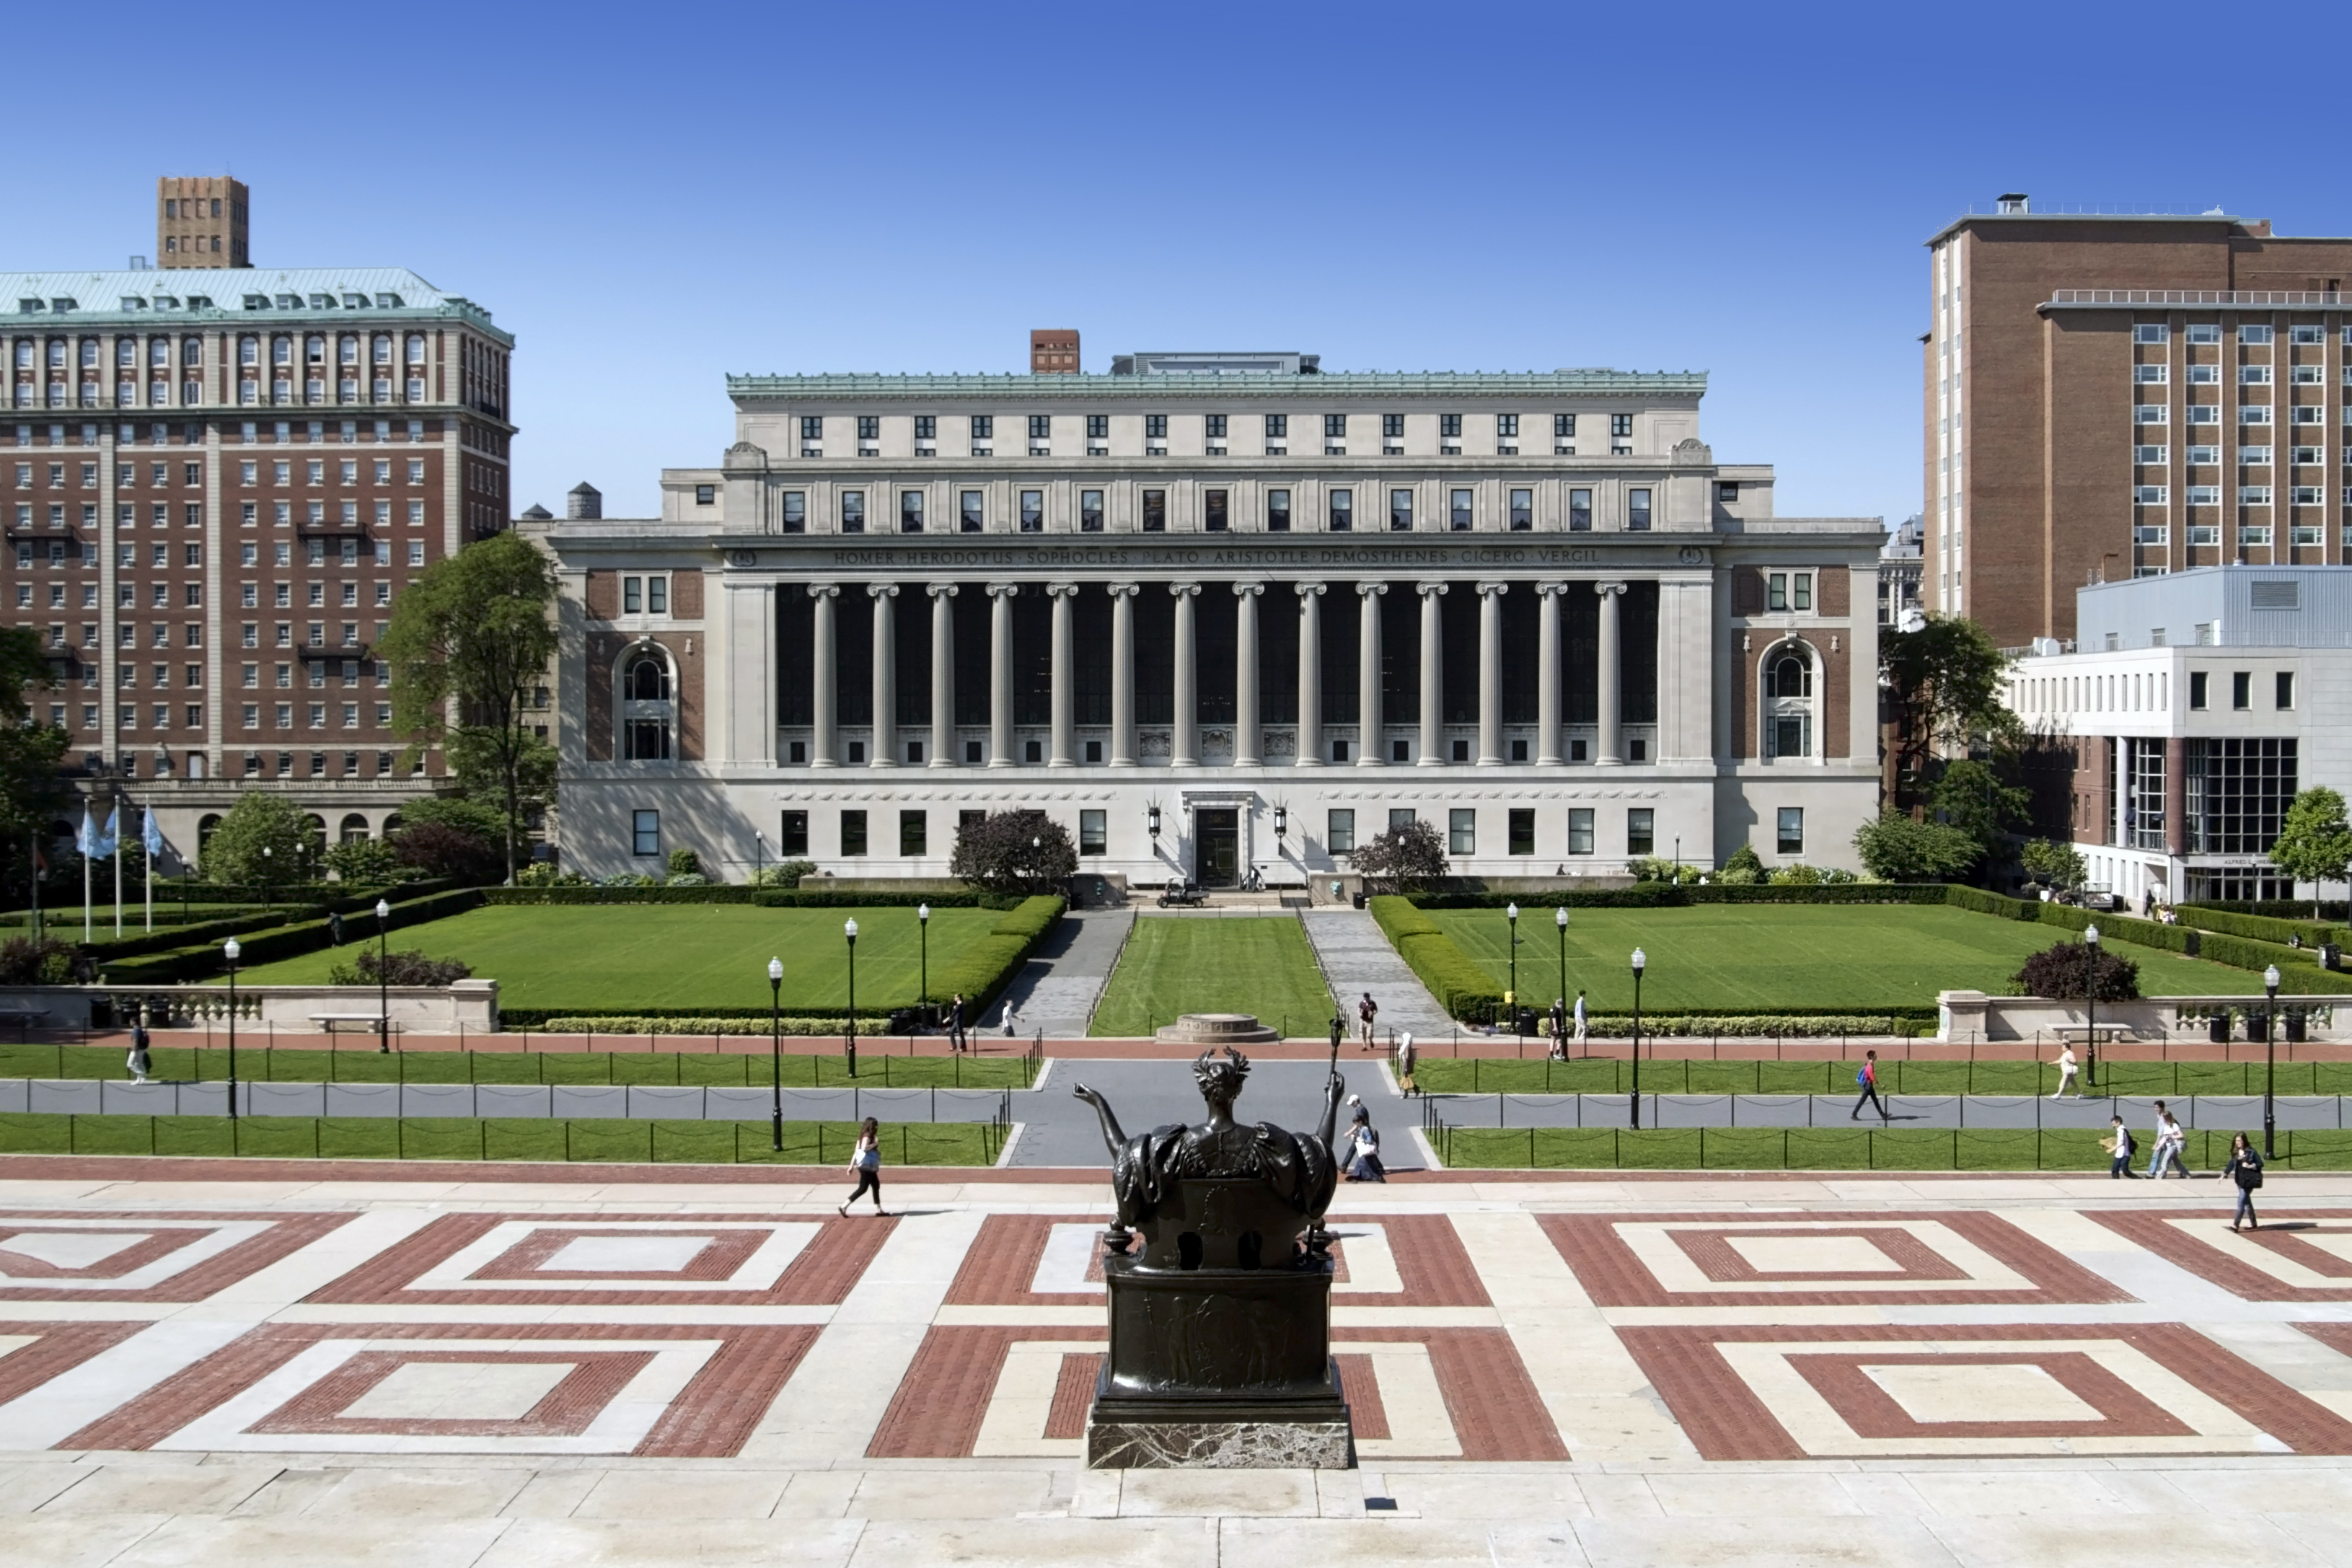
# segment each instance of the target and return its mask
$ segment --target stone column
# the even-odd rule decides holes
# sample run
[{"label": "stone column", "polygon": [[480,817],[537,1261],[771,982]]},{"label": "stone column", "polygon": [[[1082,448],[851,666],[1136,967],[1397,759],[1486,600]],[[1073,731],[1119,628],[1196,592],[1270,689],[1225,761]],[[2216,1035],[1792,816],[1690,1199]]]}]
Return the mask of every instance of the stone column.
[{"label": "stone column", "polygon": [[1322,583],[1298,583],[1294,588],[1300,600],[1297,739],[1294,752],[1295,766],[1323,766],[1321,755],[1322,707],[1320,683],[1320,599],[1327,590]]},{"label": "stone column", "polygon": [[1197,584],[1178,583],[1169,584],[1169,590],[1174,597],[1173,664],[1174,716],[1172,724],[1171,766],[1198,767],[1198,681],[1195,602],[1201,587]]},{"label": "stone column", "polygon": [[1074,597],[1079,590],[1076,584],[1053,584],[1046,588],[1051,600],[1051,739],[1048,765],[1067,768],[1075,765],[1074,708]]},{"label": "stone column", "polygon": [[1622,672],[1620,599],[1628,586],[1622,582],[1596,584],[1596,590],[1600,596],[1598,624],[1598,712],[1595,764],[1611,767],[1622,764]]},{"label": "stone column", "polygon": [[1536,585],[1539,595],[1538,686],[1538,765],[1559,765],[1563,760],[1561,680],[1560,677],[1561,600],[1568,585],[1561,583],[1545,583]]},{"label": "stone column", "polygon": [[958,591],[955,584],[929,584],[927,589],[932,599],[930,757],[927,765],[937,768],[955,765],[954,704],[955,680],[953,600]]},{"label": "stone column", "polygon": [[835,604],[840,590],[836,584],[810,584],[807,590],[814,601],[813,699],[813,733],[810,765],[820,768],[838,766],[837,709],[837,678]]},{"label": "stone column", "polygon": [[1235,733],[1233,760],[1235,766],[1255,766],[1261,764],[1263,742],[1259,713],[1258,600],[1265,588],[1264,583],[1249,582],[1232,584],[1237,597],[1235,652]]},{"label": "stone column", "polygon": [[1019,591],[1017,584],[989,584],[986,590],[992,600],[991,685],[991,746],[987,767],[1006,768],[1015,766],[1013,731],[1013,667],[1012,601]]},{"label": "stone column", "polygon": [[1363,767],[1382,765],[1384,746],[1381,669],[1381,636],[1379,602],[1389,587],[1385,583],[1371,582],[1357,584],[1360,599],[1360,736],[1358,764]]},{"label": "stone column", "polygon": [[1477,584],[1480,598],[1480,638],[1477,766],[1497,766],[1503,763],[1502,731],[1503,693],[1501,599],[1509,588],[1507,583],[1489,582]]},{"label": "stone column", "polygon": [[1139,588],[1134,584],[1112,584],[1107,588],[1112,601],[1112,729],[1109,766],[1129,768],[1136,766],[1134,601]]},{"label": "stone column", "polygon": [[1444,582],[1425,582],[1416,584],[1421,599],[1420,633],[1420,665],[1421,690],[1417,765],[1436,766],[1445,763],[1443,731],[1443,682],[1444,677],[1442,599],[1448,588]]},{"label": "stone column", "polygon": [[873,715],[868,765],[878,769],[897,766],[895,599],[899,590],[895,584],[875,584],[866,589],[874,600],[872,622],[872,693]]}]

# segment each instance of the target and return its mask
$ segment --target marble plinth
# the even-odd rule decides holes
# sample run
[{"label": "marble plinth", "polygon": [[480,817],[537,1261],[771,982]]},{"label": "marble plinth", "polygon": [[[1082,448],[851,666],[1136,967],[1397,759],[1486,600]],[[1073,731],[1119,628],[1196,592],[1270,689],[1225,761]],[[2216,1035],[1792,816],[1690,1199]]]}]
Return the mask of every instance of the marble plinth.
[{"label": "marble plinth", "polygon": [[1087,1463],[1093,1468],[1347,1469],[1355,1464],[1350,1422],[1341,1421],[1293,1423],[1245,1421],[1089,1423]]},{"label": "marble plinth", "polygon": [[1277,1029],[1262,1024],[1255,1016],[1238,1014],[1194,1014],[1181,1016],[1177,1021],[1156,1030],[1156,1037],[1162,1042],[1194,1045],[1205,1047],[1276,1042],[1281,1037]]}]

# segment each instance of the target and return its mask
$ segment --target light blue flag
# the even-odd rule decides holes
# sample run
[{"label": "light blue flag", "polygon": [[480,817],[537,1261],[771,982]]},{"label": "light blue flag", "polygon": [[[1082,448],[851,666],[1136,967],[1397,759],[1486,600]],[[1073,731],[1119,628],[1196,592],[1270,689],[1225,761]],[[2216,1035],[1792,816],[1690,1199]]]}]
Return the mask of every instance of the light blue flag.
[{"label": "light blue flag", "polygon": [[75,834],[76,849],[86,858],[97,858],[101,853],[96,847],[100,837],[92,805],[86,800],[84,819]]},{"label": "light blue flag", "polygon": [[142,844],[146,855],[151,861],[161,856],[164,848],[164,841],[156,814],[151,808],[144,810]]},{"label": "light blue flag", "polygon": [[120,807],[119,803],[110,812],[107,825],[94,850],[94,858],[109,858],[115,854],[119,839],[119,824]]}]

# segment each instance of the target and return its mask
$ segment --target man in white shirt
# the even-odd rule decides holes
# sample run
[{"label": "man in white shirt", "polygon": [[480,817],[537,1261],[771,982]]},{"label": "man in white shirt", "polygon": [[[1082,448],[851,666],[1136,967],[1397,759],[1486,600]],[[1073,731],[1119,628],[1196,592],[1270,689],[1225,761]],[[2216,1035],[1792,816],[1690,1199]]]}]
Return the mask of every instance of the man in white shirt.
[{"label": "man in white shirt", "polygon": [[1588,1020],[1585,991],[1580,988],[1573,1009],[1573,1039],[1580,1047],[1586,1044],[1588,1037]]},{"label": "man in white shirt", "polygon": [[2147,1173],[2148,1179],[2162,1179],[2168,1166],[2177,1169],[2185,1177],[2187,1173],[2178,1165],[2179,1153],[2185,1143],[2185,1133],[2161,1100],[2155,1103],[2156,1121],[2150,1162]]},{"label": "man in white shirt", "polygon": [[[2061,1077],[2057,1090],[2049,1098],[2054,1100],[2062,1098],[2075,1082],[2077,1072],[2076,1058],[2070,1043],[2062,1046],[2061,1056],[2053,1063],[2060,1069]],[[2080,1098],[2079,1089],[2075,1097]]]}]

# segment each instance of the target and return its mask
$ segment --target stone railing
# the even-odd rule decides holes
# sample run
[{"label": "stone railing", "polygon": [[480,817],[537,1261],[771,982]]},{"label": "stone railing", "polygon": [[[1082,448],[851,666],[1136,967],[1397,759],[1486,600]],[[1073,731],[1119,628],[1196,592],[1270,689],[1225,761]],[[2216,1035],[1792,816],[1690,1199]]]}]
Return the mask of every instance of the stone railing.
[{"label": "stone railing", "polygon": [[[1978,991],[1946,991],[1938,994],[1938,1041],[1952,1043],[2055,1039],[2061,1028],[2080,1028],[2093,1021],[2083,1001],[2024,996],[1995,996]],[[2231,1038],[2261,1038],[2261,1016],[2268,1005],[2263,995],[2167,996],[2100,1003],[2095,1019],[2103,1031],[2111,1026],[2123,1030],[2123,1038],[2158,1041],[2209,1039],[2213,1018],[2231,1020]],[[2282,1016],[2275,1038],[2284,1041],[2288,1026],[2299,1025],[2301,1037],[2312,1040],[2352,1040],[2352,1008],[2344,995],[2279,995],[2275,1005]]]},{"label": "stone railing", "polygon": [[[237,1020],[308,1032],[319,1031],[331,1014],[345,1027],[365,1027],[385,1006],[394,1032],[415,1034],[488,1033],[500,1028],[497,981],[472,978],[445,987],[394,986],[383,992],[370,986],[238,985],[234,1012]],[[228,1020],[231,996],[226,985],[100,986],[0,986],[0,1031],[14,1024],[36,1031],[126,1026],[142,1006],[154,1027],[189,1026]]]}]

